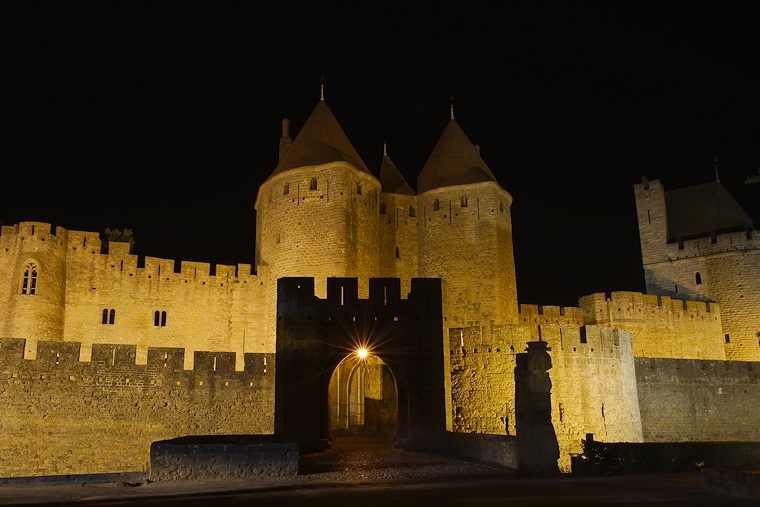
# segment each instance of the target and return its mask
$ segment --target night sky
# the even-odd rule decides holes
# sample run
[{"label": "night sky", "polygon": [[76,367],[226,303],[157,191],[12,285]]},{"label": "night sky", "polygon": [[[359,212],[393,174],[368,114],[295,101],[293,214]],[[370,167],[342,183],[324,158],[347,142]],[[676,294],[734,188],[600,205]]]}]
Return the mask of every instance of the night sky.
[{"label": "night sky", "polygon": [[644,291],[633,187],[644,176],[661,180],[667,190],[714,181],[716,161],[720,180],[753,219],[760,222],[760,185],[743,184],[760,166],[760,36],[753,2],[641,1],[499,3],[469,2],[419,2],[400,7],[392,2],[226,3],[221,7],[192,10],[184,3],[94,3],[86,8],[56,8],[37,3],[4,16],[2,142],[0,222],[45,221],[70,229],[100,232],[105,228],[133,228],[138,255],[224,264],[253,263],[256,189],[275,168],[282,118],[291,118],[294,137],[318,102],[322,82],[327,103],[368,167],[378,175],[383,147],[412,186],[448,120],[452,98],[457,121],[511,196],[519,300],[523,303],[575,306],[580,295],[619,290]]}]

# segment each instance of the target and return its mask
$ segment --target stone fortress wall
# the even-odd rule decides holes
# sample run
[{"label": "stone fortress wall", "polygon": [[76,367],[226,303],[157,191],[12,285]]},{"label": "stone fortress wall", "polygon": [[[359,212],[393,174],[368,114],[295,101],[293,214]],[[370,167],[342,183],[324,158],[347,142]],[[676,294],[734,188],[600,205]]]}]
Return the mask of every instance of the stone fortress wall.
[{"label": "stone fortress wall", "polygon": [[[0,237],[0,293],[3,303],[0,307],[0,337],[22,337],[26,339],[25,358],[34,358],[38,340],[77,342],[82,344],[82,360],[87,361],[93,343],[135,344],[137,348],[137,364],[145,364],[149,347],[180,347],[187,350],[185,368],[192,369],[193,352],[197,350],[225,350],[237,353],[237,369],[243,369],[243,355],[247,352],[272,352],[266,341],[265,294],[264,278],[252,274],[250,265],[227,266],[217,265],[213,274],[208,263],[182,261],[178,271],[174,260],[146,257],[140,267],[138,256],[129,254],[128,243],[111,242],[107,253],[101,254],[101,242],[97,233],[66,230],[58,226],[53,234],[49,223],[25,222],[14,226],[3,226]],[[38,285],[33,295],[18,294],[21,272],[30,262],[36,264]]]},{"label": "stone fortress wall", "polygon": [[641,442],[642,436],[632,350],[632,337],[628,331],[596,326],[580,326],[573,322],[494,326],[488,336],[480,327],[450,329],[453,404],[455,408],[454,432],[515,435],[515,408],[514,404],[516,355],[524,351],[535,333],[547,343],[553,364],[549,374],[552,381],[552,420],[560,448],[560,469],[570,469],[570,454],[582,452],[581,441],[587,433],[593,433],[601,440],[612,442]]},{"label": "stone fortress wall", "polygon": [[726,361],[636,357],[635,362],[639,400],[645,441],[653,442],[706,441],[760,441],[760,409],[757,402],[760,398],[760,361]]},{"label": "stone fortress wall", "polygon": [[723,340],[720,305],[716,303],[675,299],[671,297],[620,291],[613,292],[608,296],[602,293],[589,295],[580,298],[579,304],[583,312],[585,323],[629,330],[633,336],[634,355],[638,357],[662,357],[669,358],[722,360],[726,358]]},{"label": "stone fortress wall", "polygon": [[274,422],[274,354],[244,354],[244,370],[236,370],[236,353],[194,351],[194,370],[185,370],[184,348],[149,347],[146,364],[136,364],[136,345],[94,343],[89,361],[80,361],[80,344],[75,342],[39,341],[36,345],[36,360],[24,359],[24,339],[0,339],[0,397],[3,401],[3,417],[0,423],[0,477],[102,473],[147,470],[151,442],[188,435],[272,434]]},{"label": "stone fortress wall", "polygon": [[[582,296],[578,309],[518,304],[512,239],[511,196],[501,187],[452,117],[443,136],[458,152],[433,155],[423,171],[428,187],[417,196],[383,191],[385,185],[366,170],[322,100],[304,127],[307,139],[280,140],[286,157],[258,191],[255,265],[224,266],[130,255],[128,244],[113,242],[103,254],[98,233],[68,230],[39,222],[25,222],[0,229],[0,338],[25,339],[22,364],[37,364],[40,343],[77,344],[79,364],[92,364],[100,345],[134,347],[134,368],[147,368],[153,347],[184,349],[183,371],[196,371],[198,354],[209,349],[234,353],[235,372],[245,372],[248,354],[272,354],[276,345],[276,288],[279,277],[314,277],[317,297],[324,297],[328,277],[358,278],[359,297],[367,297],[368,279],[383,276],[399,277],[403,295],[415,277],[442,278],[444,345],[451,346],[451,415],[456,432],[514,433],[514,357],[530,341],[548,341],[554,363],[553,417],[565,458],[587,432],[601,439],[648,439],[664,433],[649,421],[656,402],[641,397],[657,391],[652,381],[668,385],[667,377],[642,377],[639,357],[673,360],[672,385],[689,370],[686,386],[702,369],[679,365],[729,361],[729,368],[705,367],[706,389],[683,392],[694,403],[701,395],[708,405],[749,361],[760,361],[760,236],[757,231],[719,233],[713,238],[695,238],[668,244],[664,190],[657,180],[634,186],[648,295],[626,292]],[[699,439],[709,435],[686,420],[672,420],[668,432],[681,438]],[[47,392],[47,385],[34,382],[28,389],[32,396]],[[113,411],[130,410],[131,400],[117,399]],[[68,391],[73,400],[95,396],[90,392]],[[744,438],[759,439],[760,435],[749,431]]]}]

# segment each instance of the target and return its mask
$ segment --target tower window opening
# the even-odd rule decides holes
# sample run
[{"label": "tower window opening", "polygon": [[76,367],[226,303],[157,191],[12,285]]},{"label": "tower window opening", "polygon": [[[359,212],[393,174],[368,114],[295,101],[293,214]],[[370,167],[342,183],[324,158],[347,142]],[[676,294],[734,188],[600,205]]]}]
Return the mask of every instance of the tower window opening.
[{"label": "tower window opening", "polygon": [[379,209],[379,213],[382,214],[386,214],[386,203],[384,202],[380,202]]},{"label": "tower window opening", "polygon": [[466,196],[461,196],[461,207],[468,207],[468,197]]},{"label": "tower window opening", "polygon": [[357,187],[356,189],[357,195],[362,195],[362,185],[361,183],[357,183]]},{"label": "tower window opening", "polygon": [[695,281],[697,285],[701,284],[702,282],[702,280],[701,273],[697,272],[695,275]]},{"label": "tower window opening", "polygon": [[416,217],[416,210],[414,206],[409,206],[409,217]]},{"label": "tower window opening", "polygon": [[102,315],[102,324],[107,324],[108,322],[108,309],[104,309]]},{"label": "tower window opening", "polygon": [[21,294],[27,294],[32,295],[36,293],[36,287],[37,281],[38,269],[35,263],[29,262],[23,271],[22,277],[21,290]]},{"label": "tower window opening", "polygon": [[112,325],[115,323],[115,309],[110,309],[109,316],[109,324]]},{"label": "tower window opening", "polygon": [[433,211],[438,211],[440,208],[440,203],[439,199],[435,199],[433,203]]},{"label": "tower window opening", "polygon": [[729,334],[726,334],[724,335],[725,343],[730,343],[730,336]]},{"label": "tower window opening", "polygon": [[580,343],[587,343],[587,337],[586,330],[585,326],[579,329],[580,333]]},{"label": "tower window opening", "polygon": [[289,193],[289,183],[285,183],[283,189],[283,195],[288,195]]},{"label": "tower window opening", "polygon": [[398,246],[397,246],[395,250],[395,254],[396,258],[400,258],[400,250]]},{"label": "tower window opening", "polygon": [[317,179],[316,177],[312,177],[310,183],[310,190],[318,190]]},{"label": "tower window opening", "polygon": [[504,211],[504,205],[503,201],[500,201],[499,204],[499,211],[502,212]]},{"label": "tower window opening", "polygon": [[166,320],[167,318],[166,311],[155,311],[154,316],[154,326],[157,327],[162,327],[166,326]]}]

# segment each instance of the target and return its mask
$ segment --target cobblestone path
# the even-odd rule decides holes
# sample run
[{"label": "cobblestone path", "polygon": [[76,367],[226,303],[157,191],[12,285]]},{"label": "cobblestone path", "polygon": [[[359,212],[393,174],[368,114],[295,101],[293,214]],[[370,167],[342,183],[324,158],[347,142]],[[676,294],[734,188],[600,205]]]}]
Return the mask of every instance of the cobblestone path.
[{"label": "cobblestone path", "polygon": [[489,464],[450,455],[423,453],[394,448],[390,437],[382,435],[366,434],[340,437],[331,442],[331,448],[324,452],[304,455],[299,459],[299,477],[322,480],[399,479],[485,477],[483,476],[505,477],[514,475],[514,471],[502,466]]}]

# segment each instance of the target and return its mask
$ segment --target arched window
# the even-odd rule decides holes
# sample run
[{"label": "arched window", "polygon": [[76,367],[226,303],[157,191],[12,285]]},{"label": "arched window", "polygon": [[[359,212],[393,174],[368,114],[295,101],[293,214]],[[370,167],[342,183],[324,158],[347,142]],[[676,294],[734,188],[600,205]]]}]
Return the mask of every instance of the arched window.
[{"label": "arched window", "polygon": [[468,197],[466,196],[461,196],[461,207],[468,207]]},{"label": "arched window", "polygon": [[113,325],[115,322],[115,309],[104,309],[102,315],[102,324],[108,324]]},{"label": "arched window", "polygon": [[697,272],[695,275],[695,280],[697,285],[701,284],[702,282],[702,280],[701,273]]},{"label": "arched window", "polygon": [[29,262],[22,271],[22,276],[20,294],[28,294],[32,295],[36,293],[36,289],[38,272],[38,268],[35,262]]},{"label": "arched window", "polygon": [[316,177],[312,177],[310,183],[310,190],[318,190],[317,179]]},{"label": "arched window", "polygon": [[154,326],[156,327],[163,326],[161,327],[166,326],[166,311],[155,311],[154,314]]}]

